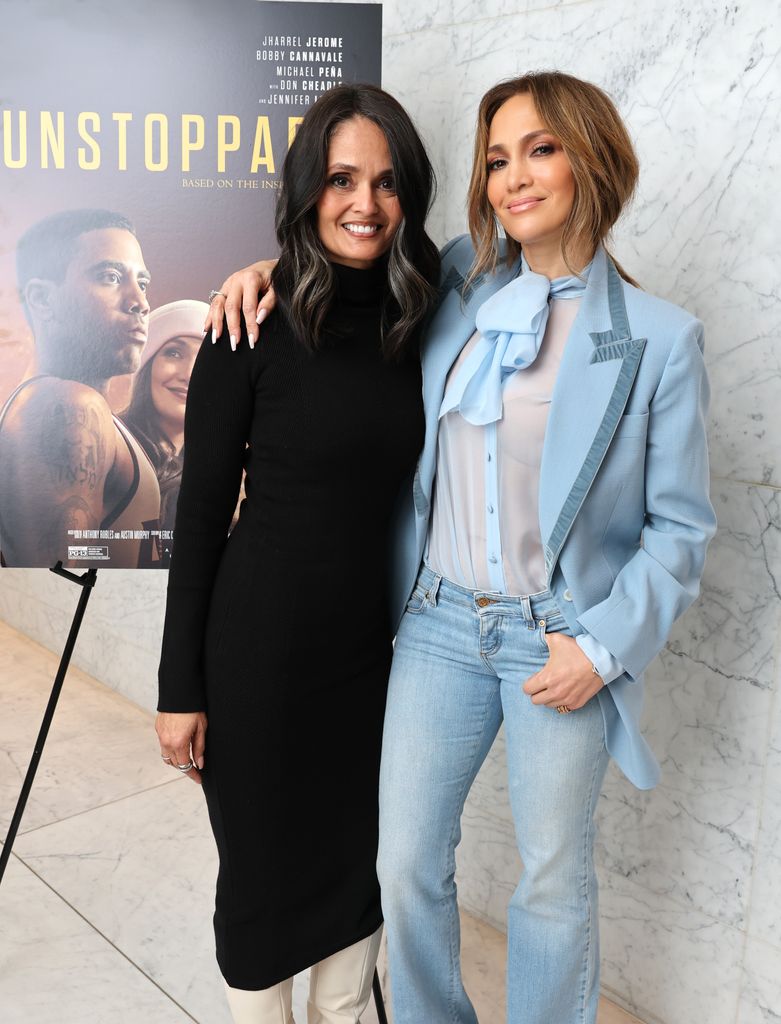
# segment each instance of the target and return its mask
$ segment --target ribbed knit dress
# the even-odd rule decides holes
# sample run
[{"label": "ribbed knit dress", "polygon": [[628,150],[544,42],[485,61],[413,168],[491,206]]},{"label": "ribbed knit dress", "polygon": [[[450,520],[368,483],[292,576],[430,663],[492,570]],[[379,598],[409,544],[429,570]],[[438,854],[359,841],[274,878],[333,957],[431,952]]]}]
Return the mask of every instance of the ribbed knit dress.
[{"label": "ribbed knit dress", "polygon": [[[381,305],[388,272],[383,266],[361,271],[334,264],[338,293],[327,318],[324,345],[313,354],[296,339],[279,311],[266,322],[253,352],[244,338],[234,354],[225,335],[217,345],[204,342],[192,373],[186,411],[184,468],[176,521],[160,671],[160,711],[207,711],[204,789],[220,859],[214,922],[219,966],[229,986],[254,990],[270,986],[373,933],[382,921],[376,873],[379,757],[392,636],[387,600],[389,532],[396,498],[409,481],[424,435],[419,356],[415,350],[401,364],[384,360],[380,348]],[[239,492],[242,469],[246,469],[246,496],[236,528],[226,537]]]}]

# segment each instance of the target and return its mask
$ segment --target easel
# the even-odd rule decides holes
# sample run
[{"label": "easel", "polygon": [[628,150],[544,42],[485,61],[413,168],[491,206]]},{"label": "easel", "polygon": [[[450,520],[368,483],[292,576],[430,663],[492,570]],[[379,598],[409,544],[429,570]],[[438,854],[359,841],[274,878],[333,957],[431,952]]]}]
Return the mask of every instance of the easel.
[{"label": "easel", "polygon": [[[58,668],[30,762],[0,856],[0,885],[4,874],[33,783],[56,708],[88,602],[97,577],[97,569],[89,569],[81,575],[68,571],[60,560],[49,570],[80,586],[82,589]],[[375,968],[372,987],[379,1024],[388,1024],[379,977]]]},{"label": "easel", "polygon": [[52,691],[43,718],[31,759],[0,856],[0,884],[5,871],[44,747],[86,608],[90,596],[96,581],[97,569],[89,569],[80,576],[64,568],[60,560],[49,570],[81,586],[82,590],[77,606],[55,678]]}]

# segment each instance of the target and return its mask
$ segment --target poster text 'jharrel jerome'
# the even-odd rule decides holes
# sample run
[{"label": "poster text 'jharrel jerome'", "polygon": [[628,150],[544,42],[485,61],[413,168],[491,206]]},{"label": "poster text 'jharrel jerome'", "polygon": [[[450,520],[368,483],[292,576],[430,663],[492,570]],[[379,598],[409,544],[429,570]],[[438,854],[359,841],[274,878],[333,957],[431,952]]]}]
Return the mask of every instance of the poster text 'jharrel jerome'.
[{"label": "poster text 'jharrel jerome'", "polygon": [[288,36],[284,35],[265,35],[261,43],[262,47],[281,47],[298,49],[337,50],[343,49],[343,37],[307,36],[304,43],[304,37],[299,35]]}]

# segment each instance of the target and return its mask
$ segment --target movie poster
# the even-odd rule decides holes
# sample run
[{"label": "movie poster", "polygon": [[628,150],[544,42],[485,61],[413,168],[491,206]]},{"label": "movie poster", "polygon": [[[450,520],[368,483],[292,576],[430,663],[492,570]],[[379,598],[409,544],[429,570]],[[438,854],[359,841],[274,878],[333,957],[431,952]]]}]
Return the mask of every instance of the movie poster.
[{"label": "movie poster", "polygon": [[0,546],[3,566],[26,567],[165,568],[169,562],[182,457],[184,410],[190,371],[201,340],[209,293],[234,269],[276,252],[273,225],[278,173],[301,118],[322,93],[348,80],[380,84],[381,6],[374,4],[285,3],[254,0],[138,0],[133,4],[47,0],[25,5],[0,0],[2,62],[0,70]]}]

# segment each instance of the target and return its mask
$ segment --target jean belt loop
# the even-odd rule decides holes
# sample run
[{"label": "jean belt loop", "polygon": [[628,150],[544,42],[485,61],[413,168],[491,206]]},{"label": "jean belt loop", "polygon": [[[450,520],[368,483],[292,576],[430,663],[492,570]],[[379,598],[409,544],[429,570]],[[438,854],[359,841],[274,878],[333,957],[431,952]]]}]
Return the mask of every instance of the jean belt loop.
[{"label": "jean belt loop", "polygon": [[439,588],[442,579],[441,575],[435,573],[434,578],[428,590],[427,596],[427,600],[430,606],[435,607],[437,606],[437,600]]},{"label": "jean belt loop", "polygon": [[534,622],[531,606],[530,597],[525,595],[521,599],[521,605],[524,621],[531,626],[533,626]]}]

